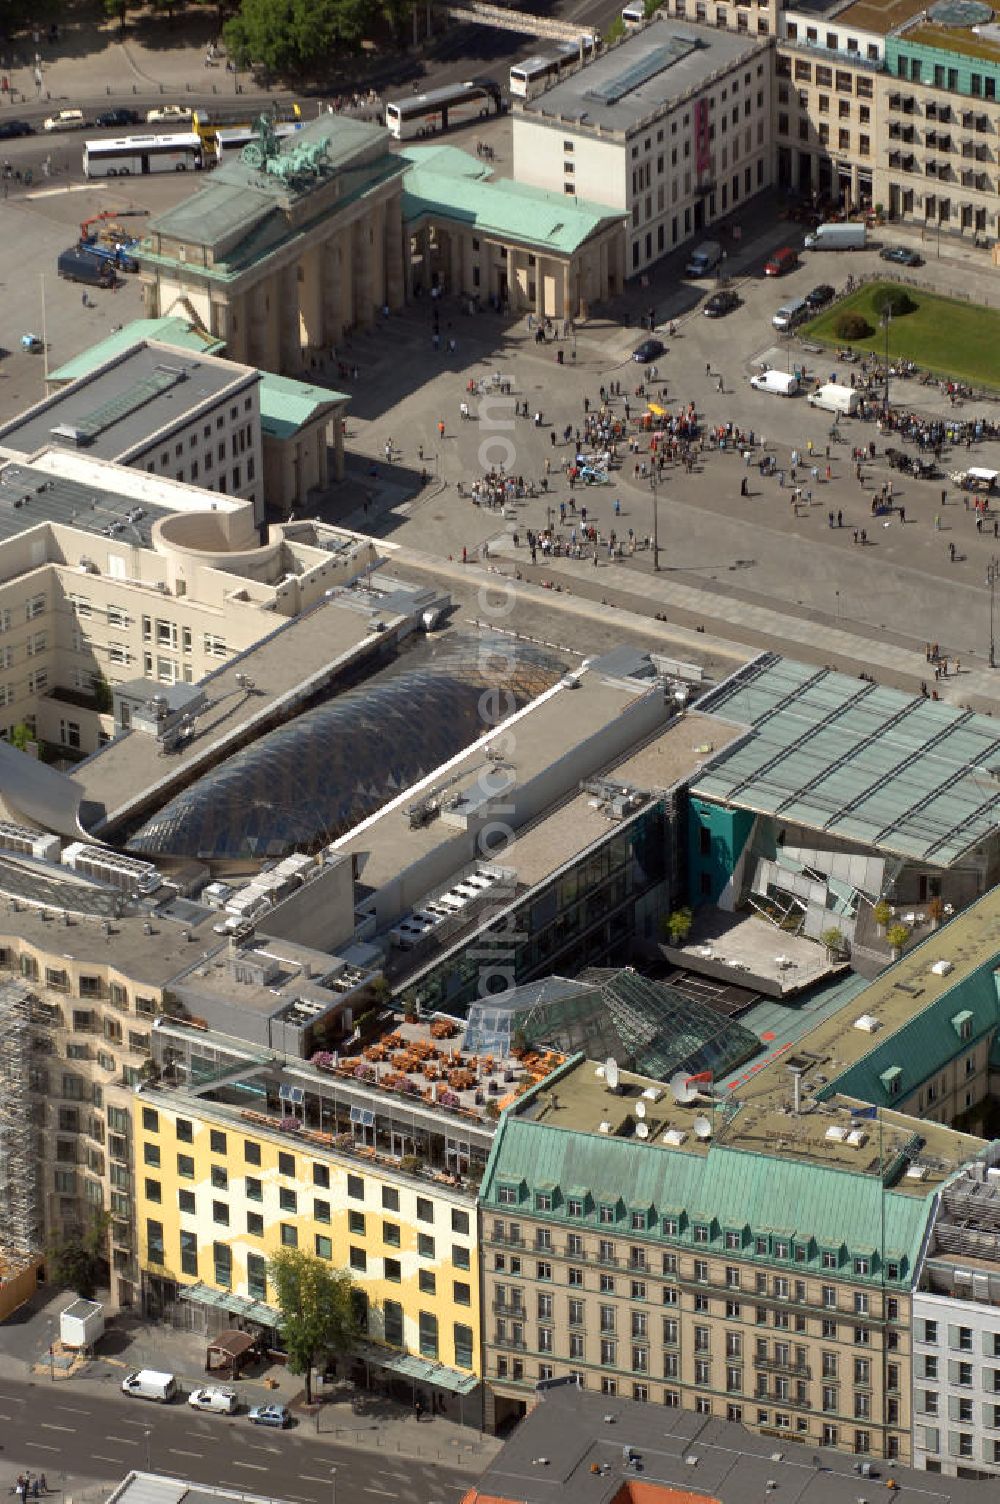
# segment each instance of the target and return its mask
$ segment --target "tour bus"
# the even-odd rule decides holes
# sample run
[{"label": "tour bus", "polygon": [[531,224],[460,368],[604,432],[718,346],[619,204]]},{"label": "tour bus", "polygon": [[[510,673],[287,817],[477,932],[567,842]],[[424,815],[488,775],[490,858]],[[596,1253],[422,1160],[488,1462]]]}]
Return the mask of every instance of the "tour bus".
[{"label": "tour bus", "polygon": [[203,166],[202,142],[197,134],[190,132],[167,135],[146,135],[86,141],[83,151],[83,169],[85,176],[92,178],[148,174],[152,172],[198,170]]},{"label": "tour bus", "polygon": [[582,35],[578,43],[561,43],[550,53],[530,57],[511,67],[509,78],[510,93],[512,97],[530,99],[571,70],[580,60],[587,61],[593,56],[594,44],[592,36]]},{"label": "tour bus", "polygon": [[[258,133],[254,126],[219,127],[215,134],[215,161],[220,164],[224,161],[237,157],[244,146],[258,139]],[[279,141],[301,129],[301,123],[285,123],[275,125],[274,134]]]},{"label": "tour bus", "polygon": [[491,113],[499,114],[503,106],[500,87],[491,78],[447,86],[410,98],[387,103],[386,124],[394,138],[402,140],[428,136],[474,119],[486,119]]},{"label": "tour bus", "polygon": [[[254,118],[252,111],[245,107],[241,110],[223,111],[196,109],[192,116],[191,127],[201,140],[206,161],[216,152],[216,139],[221,129],[244,128],[252,131]],[[301,110],[298,104],[270,107],[265,111],[276,124],[288,124],[301,125]]]}]

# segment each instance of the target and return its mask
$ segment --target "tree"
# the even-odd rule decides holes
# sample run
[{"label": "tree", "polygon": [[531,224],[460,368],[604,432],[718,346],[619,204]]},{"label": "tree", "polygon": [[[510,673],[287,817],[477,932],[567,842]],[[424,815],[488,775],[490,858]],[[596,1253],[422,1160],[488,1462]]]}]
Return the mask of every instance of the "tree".
[{"label": "tree", "polygon": [[105,1252],[110,1216],[108,1212],[102,1211],[94,1215],[89,1226],[84,1232],[69,1236],[52,1245],[47,1252],[48,1272],[55,1281],[71,1288],[83,1299],[92,1300],[104,1273],[105,1265]]},{"label": "tree", "polygon": [[820,937],[822,943],[827,950],[831,958],[842,955],[844,950],[844,935],[838,927],[830,927],[823,931]]},{"label": "tree", "polygon": [[257,63],[275,74],[302,76],[319,67],[338,51],[352,49],[361,38],[374,9],[373,0],[242,0],[239,13],[224,26],[224,40],[230,54],[240,67]]},{"label": "tree", "polygon": [[894,954],[898,955],[909,940],[911,932],[908,926],[898,922],[889,926],[886,935],[886,939]]},{"label": "tree", "polygon": [[618,15],[613,20],[607,30],[604,37],[606,44],[610,45],[619,41],[624,37],[626,30],[625,25],[620,15]]},{"label": "tree", "polygon": [[30,727],[25,721],[16,724],[11,730],[9,737],[11,745],[22,752],[26,752],[35,739],[34,735]]},{"label": "tree", "polygon": [[693,923],[693,916],[690,908],[683,907],[672,912],[665,921],[664,928],[667,937],[672,945],[677,946],[682,945],[688,937]]},{"label": "tree", "polygon": [[880,899],[873,907],[873,917],[876,923],[879,927],[883,927],[888,924],[892,916],[892,909],[888,902],[884,899]]},{"label": "tree", "polygon": [[346,1353],[358,1338],[359,1326],[355,1306],[355,1289],[347,1270],[334,1270],[324,1261],[299,1249],[280,1249],[269,1261],[268,1272],[274,1285],[277,1303],[281,1316],[281,1330],[288,1351],[290,1372],[305,1376],[306,1403],[311,1402],[311,1373],[317,1358]]}]

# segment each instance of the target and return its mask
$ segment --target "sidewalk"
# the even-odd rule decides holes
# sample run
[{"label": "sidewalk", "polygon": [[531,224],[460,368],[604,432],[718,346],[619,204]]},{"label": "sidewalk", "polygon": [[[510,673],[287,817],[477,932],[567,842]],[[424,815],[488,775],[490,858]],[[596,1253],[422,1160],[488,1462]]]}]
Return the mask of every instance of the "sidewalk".
[{"label": "sidewalk", "polygon": [[[181,1331],[125,1314],[112,1319],[94,1357],[80,1361],[58,1349],[58,1313],[73,1301],[70,1292],[62,1291],[39,1295],[4,1325],[0,1356],[0,1377],[38,1386],[62,1399],[70,1392],[133,1404],[119,1395],[121,1379],[129,1372],[144,1366],[175,1373],[185,1393],[215,1384],[236,1388],[243,1408],[270,1402],[288,1405],[297,1421],[296,1435],[319,1438],[337,1447],[396,1455],[416,1460],[442,1462],[480,1472],[492,1458],[502,1443],[479,1432],[477,1402],[470,1402],[470,1423],[463,1425],[452,1415],[426,1415],[419,1423],[409,1405],[377,1394],[359,1392],[347,1381],[325,1385],[318,1377],[313,1384],[314,1403],[304,1404],[304,1379],[279,1364],[262,1365],[251,1375],[232,1383],[223,1375],[208,1375],[204,1369],[206,1335]],[[51,1367],[48,1351],[50,1340],[57,1346]],[[451,1400],[448,1408],[458,1416],[458,1400]]]}]

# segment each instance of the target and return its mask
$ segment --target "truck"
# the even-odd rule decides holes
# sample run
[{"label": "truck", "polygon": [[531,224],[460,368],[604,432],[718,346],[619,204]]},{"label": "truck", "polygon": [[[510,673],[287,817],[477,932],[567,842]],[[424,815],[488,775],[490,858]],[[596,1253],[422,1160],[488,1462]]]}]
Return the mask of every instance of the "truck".
[{"label": "truck", "polygon": [[690,256],[685,269],[685,275],[694,278],[699,278],[708,275],[720,262],[722,255],[722,247],[718,242],[706,241],[696,247]]},{"label": "truck", "polygon": [[78,246],[79,250],[120,270],[133,273],[139,271],[139,263],[124,245],[107,246],[96,241],[82,240]]},{"label": "truck", "polygon": [[175,1375],[166,1372],[151,1370],[140,1370],[129,1373],[120,1385],[125,1396],[142,1398],[159,1403],[171,1403],[181,1391]]},{"label": "truck", "polygon": [[79,1298],[60,1312],[60,1341],[62,1346],[69,1349],[92,1349],[105,1331],[105,1321],[102,1304]]},{"label": "truck", "polygon": [[78,246],[65,250],[58,256],[57,265],[58,275],[69,280],[79,282],[92,286],[113,287],[116,280],[114,268],[112,264],[92,254],[90,250],[81,250]]},{"label": "truck", "polygon": [[810,394],[807,400],[811,406],[840,415],[851,416],[857,412],[861,398],[860,393],[853,388],[836,383],[826,383]]},{"label": "truck", "polygon": [[772,369],[768,369],[750,378],[750,384],[754,389],[770,394],[791,397],[799,393],[800,385],[798,376],[793,373],[782,372]]},{"label": "truck", "polygon": [[812,233],[805,235],[804,248],[808,250],[862,250],[866,248],[867,240],[867,226],[863,223],[830,223],[819,224]]}]

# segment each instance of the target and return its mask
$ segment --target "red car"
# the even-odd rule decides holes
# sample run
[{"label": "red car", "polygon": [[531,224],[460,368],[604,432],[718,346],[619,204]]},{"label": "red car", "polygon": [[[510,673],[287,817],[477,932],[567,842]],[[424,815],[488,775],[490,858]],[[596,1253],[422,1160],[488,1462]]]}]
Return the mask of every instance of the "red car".
[{"label": "red car", "polygon": [[796,251],[790,247],[783,247],[776,251],[766,263],[764,269],[765,275],[774,277],[781,276],[795,267],[798,263],[798,256]]}]

